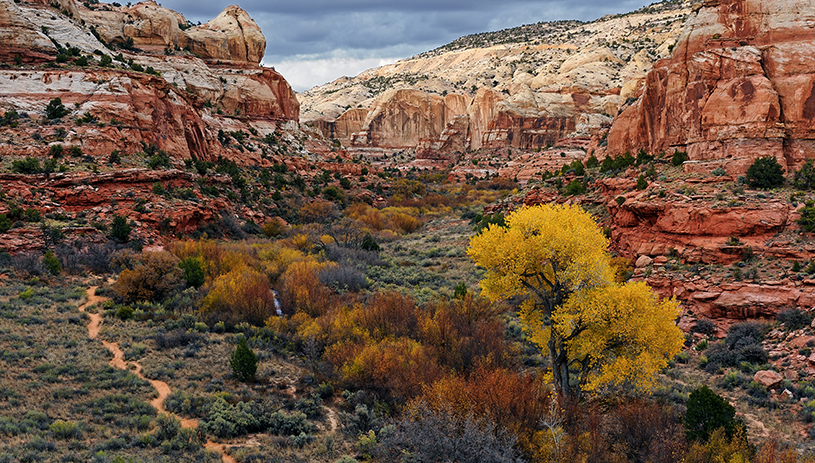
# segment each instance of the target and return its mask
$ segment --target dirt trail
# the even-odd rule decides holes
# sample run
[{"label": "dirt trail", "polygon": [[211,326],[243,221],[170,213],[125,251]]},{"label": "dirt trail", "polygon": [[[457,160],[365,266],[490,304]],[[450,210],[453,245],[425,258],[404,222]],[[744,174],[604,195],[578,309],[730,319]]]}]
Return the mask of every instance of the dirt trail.
[{"label": "dirt trail", "polygon": [[[159,395],[149,403],[161,413],[167,413],[180,419],[182,428],[196,428],[199,420],[191,419],[183,419],[174,414],[167,412],[163,404],[164,400],[170,395],[172,391],[168,384],[162,381],[149,379],[142,374],[142,366],[137,362],[129,362],[133,367],[133,373],[138,377],[149,382]],[[128,369],[128,363],[124,359],[124,355],[117,343],[101,340],[103,346],[109,350],[115,357],[108,363],[115,368],[124,370]],[[97,339],[103,320],[102,314],[86,312],[90,318],[88,326],[88,334],[90,339]],[[79,312],[85,312],[88,307],[105,302],[109,299],[95,294],[97,286],[90,286],[86,292],[89,300],[79,308]],[[225,453],[225,445],[208,440],[204,445],[206,449],[218,452],[224,463],[237,463],[233,457]]]}]

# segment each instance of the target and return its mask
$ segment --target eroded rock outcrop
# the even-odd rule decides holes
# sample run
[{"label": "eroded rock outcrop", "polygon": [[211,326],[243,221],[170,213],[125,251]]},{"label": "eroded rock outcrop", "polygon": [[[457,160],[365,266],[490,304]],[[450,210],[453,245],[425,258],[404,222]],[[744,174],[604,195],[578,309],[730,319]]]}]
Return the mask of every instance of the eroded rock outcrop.
[{"label": "eroded rock outcrop", "polygon": [[108,5],[93,9],[79,8],[78,12],[83,21],[92,26],[101,39],[108,43],[125,43],[130,39],[135,47],[156,52],[186,48],[200,58],[212,61],[258,64],[264,56],[266,41],[260,29],[247,12],[235,5],[228,6],[214,19],[200,26],[192,26],[181,13],[162,7],[153,0],[147,0],[130,7],[116,7]]},{"label": "eroded rock outcrop", "polygon": [[248,13],[236,5],[230,5],[225,9],[214,19],[198,27],[194,27],[186,30],[179,44],[182,48],[189,47],[193,53],[210,60],[227,60],[259,64],[265,53],[266,41],[260,29]]},{"label": "eroded rock outcrop", "polygon": [[642,149],[652,153],[675,149],[687,151],[692,162],[687,164],[687,169],[708,170],[719,164],[731,173],[743,173],[755,158],[772,155],[789,168],[798,167],[806,159],[815,157],[815,44],[815,15],[809,2],[794,0],[709,0],[692,13],[670,58],[659,61],[648,75],[642,96],[616,118],[608,138],[608,152],[615,154]]}]

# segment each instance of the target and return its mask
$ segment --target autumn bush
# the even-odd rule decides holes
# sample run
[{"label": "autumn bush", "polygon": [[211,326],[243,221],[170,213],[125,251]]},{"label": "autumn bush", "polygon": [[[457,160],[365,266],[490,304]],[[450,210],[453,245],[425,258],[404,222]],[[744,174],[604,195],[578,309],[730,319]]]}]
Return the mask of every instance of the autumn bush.
[{"label": "autumn bush", "polygon": [[261,326],[267,318],[275,314],[275,297],[273,293],[267,276],[247,266],[240,266],[223,275],[216,278],[213,282],[209,292],[205,297],[202,303],[201,312],[204,317],[212,321],[222,321],[233,324],[244,321]]},{"label": "autumn bush", "polygon": [[141,301],[150,301],[155,302],[163,300],[180,286],[183,271],[178,266],[178,259],[170,253],[165,251],[155,251],[138,254],[132,261],[125,263],[126,267],[120,274],[118,279],[113,286],[118,302],[131,303]]}]

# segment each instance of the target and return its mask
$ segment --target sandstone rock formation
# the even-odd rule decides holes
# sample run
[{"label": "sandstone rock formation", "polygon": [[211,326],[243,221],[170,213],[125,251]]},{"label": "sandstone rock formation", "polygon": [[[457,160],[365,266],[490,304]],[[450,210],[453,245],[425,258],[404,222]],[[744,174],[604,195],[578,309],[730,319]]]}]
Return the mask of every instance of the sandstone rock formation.
[{"label": "sandstone rock formation", "polygon": [[698,7],[691,16],[670,58],[659,61],[648,75],[641,96],[616,119],[608,137],[608,152],[614,154],[642,149],[652,153],[677,149],[688,152],[691,161],[686,168],[702,171],[721,165],[731,174],[743,173],[756,157],[772,156],[789,169],[798,167],[806,159],[815,157],[815,133],[812,122],[815,117],[815,27],[815,18],[809,3],[793,0],[758,1],[754,0],[711,0]]},{"label": "sandstone rock formation", "polygon": [[22,15],[17,4],[10,1],[5,1],[0,4],[0,44],[0,60],[7,62],[13,62],[15,58],[30,62],[45,60],[56,53],[56,47],[41,30],[37,30],[36,26],[27,18]]},{"label": "sandstone rock formation", "polygon": [[244,62],[258,64],[265,54],[266,42],[261,30],[245,11],[236,5],[231,5],[226,8],[214,19],[198,27],[194,27],[186,30],[179,44],[180,47],[189,47],[193,53],[205,59]]},{"label": "sandstone rock formation", "polygon": [[235,5],[228,6],[214,19],[200,26],[193,26],[179,13],[162,7],[152,0],[147,0],[130,7],[115,7],[108,5],[103,5],[97,8],[79,8],[78,12],[83,21],[92,26],[101,39],[108,43],[121,44],[131,38],[135,47],[162,54],[165,49],[173,50],[185,48],[204,60],[252,64],[257,65],[265,54],[266,41],[260,29],[244,10]]},{"label": "sandstone rock formation", "polygon": [[542,23],[498,32],[466,37],[439,49],[387,66],[367,71],[354,78],[343,78],[300,94],[303,107],[301,121],[321,131],[325,137],[339,140],[347,148],[379,148],[418,149],[418,158],[433,159],[465,150],[512,148],[533,150],[555,144],[561,139],[595,135],[609,126],[620,105],[636,91],[655,58],[667,55],[689,10],[687,5],[664,4],[631,14],[603,18],[591,23],[568,22]]},{"label": "sandstone rock formation", "polygon": [[[256,130],[271,134],[287,121],[296,121],[299,116],[299,105],[293,91],[283,77],[274,70],[248,65],[260,61],[266,40],[244,11],[232,5],[206,27],[224,39],[224,46],[213,46],[213,58],[241,64],[240,68],[210,67],[201,59],[182,54],[166,55],[164,50],[182,42],[185,36],[178,24],[188,24],[182,15],[147,1],[128,8],[103,4],[75,7],[85,26],[50,7],[24,6],[9,2],[0,5],[0,21],[7,25],[0,30],[12,32],[21,40],[32,40],[30,49],[21,49],[14,40],[0,43],[0,56],[21,55],[25,62],[40,62],[56,51],[56,45],[74,47],[92,57],[92,52],[113,54],[103,43],[116,43],[131,38],[136,46],[156,51],[154,55],[120,51],[133,65],[116,61],[104,68],[94,66],[84,69],[68,64],[66,68],[30,69],[8,69],[0,71],[0,105],[1,111],[16,110],[36,119],[42,117],[47,102],[58,96],[69,109],[71,117],[90,116],[95,123],[68,125],[63,142],[80,147],[88,155],[101,156],[116,150],[126,154],[136,152],[146,145],[153,145],[179,158],[215,159],[222,156],[244,162],[260,162],[259,154],[234,152],[216,138],[220,130],[241,130],[241,118],[252,117]],[[50,148],[48,143],[0,144],[2,154],[43,156]],[[157,76],[133,71],[136,65],[157,70]],[[37,138],[52,132],[48,129],[23,135]]]}]

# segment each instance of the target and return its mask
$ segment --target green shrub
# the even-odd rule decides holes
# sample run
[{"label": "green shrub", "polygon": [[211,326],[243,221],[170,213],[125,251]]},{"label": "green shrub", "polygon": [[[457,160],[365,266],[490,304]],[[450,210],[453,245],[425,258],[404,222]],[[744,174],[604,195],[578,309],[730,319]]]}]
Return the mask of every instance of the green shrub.
[{"label": "green shrub", "polygon": [[784,324],[787,330],[797,330],[809,326],[813,317],[806,312],[796,308],[791,308],[780,312],[777,316],[777,321]]},{"label": "green shrub", "polygon": [[685,417],[685,427],[688,440],[693,441],[706,441],[715,430],[723,428],[728,437],[732,437],[739,428],[743,428],[741,421],[735,418],[735,408],[724,399],[711,390],[706,385],[691,392],[687,404],[687,409]]},{"label": "green shrub", "polygon": [[573,180],[567,185],[566,190],[567,195],[577,195],[585,193],[585,187],[581,181],[576,179]]},{"label": "green shrub", "polygon": [[810,200],[805,203],[805,207],[801,208],[799,212],[801,216],[796,221],[801,227],[804,231],[811,232],[815,232],[815,201]]},{"label": "green shrub", "polygon": [[594,168],[599,166],[600,164],[598,160],[594,154],[592,154],[587,160],[585,166],[585,168]]},{"label": "green shrub", "polygon": [[6,214],[0,214],[0,233],[5,233],[12,228],[12,222],[8,217]]},{"label": "green shrub", "polygon": [[52,120],[61,118],[68,114],[68,110],[62,103],[61,99],[57,97],[51,100],[46,107],[45,114],[47,119]]},{"label": "green shrub", "polygon": [[179,262],[178,266],[184,271],[184,278],[188,286],[197,288],[203,285],[205,281],[205,274],[202,261],[197,257],[187,257]]},{"label": "green shrub", "polygon": [[677,167],[681,165],[685,162],[689,160],[689,158],[686,152],[681,152],[677,150],[676,149],[673,155],[672,154],[671,163],[672,165]]},{"label": "green shrub", "polygon": [[794,175],[794,186],[799,189],[804,190],[812,189],[815,184],[815,167],[811,158],[804,163],[800,170],[796,171]]},{"label": "green shrub", "polygon": [[643,174],[640,174],[637,181],[636,188],[638,190],[643,190],[648,187],[648,182]]},{"label": "green shrub", "polygon": [[245,382],[253,381],[255,377],[257,369],[257,357],[253,350],[249,347],[245,338],[241,338],[235,350],[230,354],[230,365],[234,377],[240,381]]},{"label": "green shrub", "polygon": [[53,251],[49,250],[43,255],[43,265],[48,272],[53,275],[59,275],[62,271],[62,267],[59,258],[55,255]]},{"label": "green shrub", "polygon": [[373,236],[369,233],[365,233],[367,234],[364,236],[360,246],[362,250],[373,252],[380,252],[380,247]]},{"label": "green shrub", "polygon": [[12,172],[24,174],[33,174],[40,173],[42,170],[40,163],[36,158],[31,157],[27,157],[22,160],[16,160],[12,161]]},{"label": "green shrub", "polygon": [[654,156],[647,153],[645,149],[643,147],[637,154],[636,161],[636,165],[641,165],[650,163],[650,162],[654,161]]},{"label": "green shrub", "polygon": [[785,180],[783,169],[774,156],[767,156],[756,159],[748,169],[747,174],[747,180],[748,184],[751,188],[768,189],[783,185]]},{"label": "green shrub", "polygon": [[82,433],[77,423],[71,421],[55,420],[49,427],[49,429],[54,436],[59,439],[77,439],[81,437]]},{"label": "green shrub", "polygon": [[0,127],[7,126],[14,128],[18,127],[19,114],[17,111],[12,109],[13,110],[7,110],[4,114],[0,119]]},{"label": "green shrub", "polygon": [[720,166],[711,171],[711,174],[715,176],[723,176],[727,175],[727,171]]},{"label": "green shrub", "polygon": [[114,215],[114,217],[111,225],[111,229],[110,236],[111,238],[120,242],[126,242],[129,240],[129,236],[132,230],[132,228],[125,216]]},{"label": "green shrub", "polygon": [[163,150],[158,150],[150,157],[148,161],[148,165],[151,169],[166,168],[172,168],[171,160],[168,154]]}]

